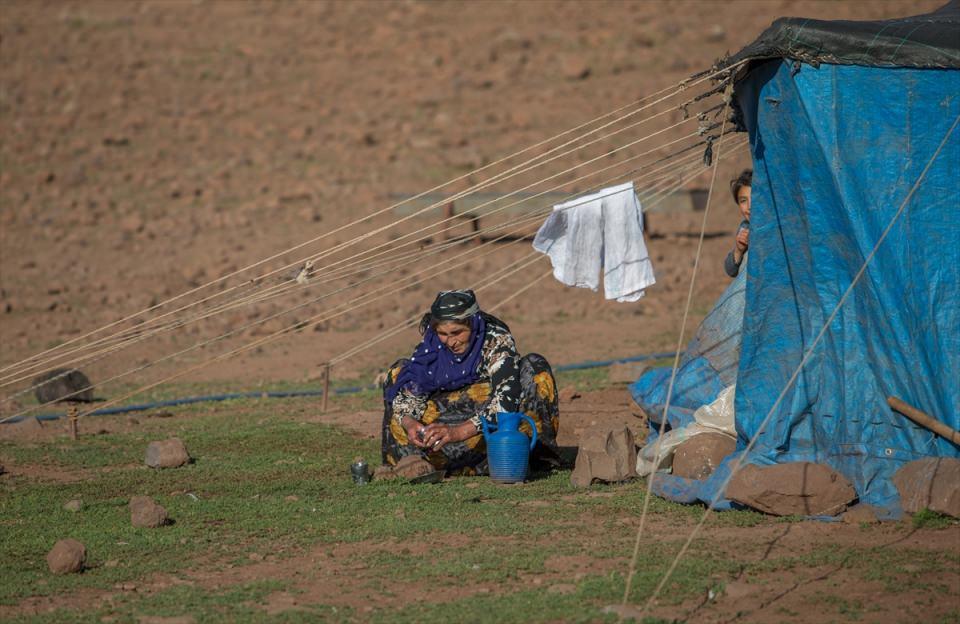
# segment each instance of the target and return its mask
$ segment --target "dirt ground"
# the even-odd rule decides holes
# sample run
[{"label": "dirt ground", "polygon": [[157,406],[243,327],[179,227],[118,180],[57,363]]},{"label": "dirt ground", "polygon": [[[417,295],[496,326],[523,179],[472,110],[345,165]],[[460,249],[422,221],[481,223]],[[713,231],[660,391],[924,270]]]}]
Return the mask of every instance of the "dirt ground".
[{"label": "dirt ground", "polygon": [[[890,18],[933,9],[941,0],[824,2],[815,0],[628,2],[320,2],[258,3],[194,1],[0,3],[0,368],[278,253],[267,269],[301,257],[285,250],[391,205],[401,195],[419,193],[673,84],[743,46],[781,15],[842,19]],[[610,359],[672,349],[677,342],[702,212],[669,212],[651,216],[648,243],[658,282],[639,303],[605,302],[599,294],[542,279],[496,312],[511,325],[522,351],[542,352],[554,364]],[[305,331],[192,373],[181,381],[258,383],[284,381],[316,384],[320,365],[427,307],[437,290],[470,284],[529,253],[525,244],[503,246],[484,259]],[[301,301],[293,296],[228,313],[95,360],[82,367],[95,382],[142,366]],[[690,334],[728,282],[721,267],[739,217],[725,182],[750,161],[742,156],[721,163],[687,330]],[[737,607],[702,616],[702,621],[765,620],[761,606],[808,596],[821,583],[844,583],[843,573],[824,569],[822,577],[788,579],[747,590]],[[569,441],[597,415],[640,426],[624,389],[593,393],[568,405]],[[410,329],[336,366],[335,379],[364,380],[412,347],[418,336]],[[833,539],[865,539],[851,526],[801,524],[756,537],[771,548],[812,547],[824,531]],[[213,345],[125,377],[123,384],[148,384],[218,353]],[[480,304],[493,305],[528,285],[549,266],[542,260],[484,291]],[[392,212],[353,229],[334,233],[313,251],[345,241],[398,215]],[[347,415],[330,415],[374,436],[377,414]],[[415,259],[400,273],[448,264],[460,249],[427,261]],[[378,244],[426,223],[420,219],[369,241]],[[248,343],[283,325],[271,321],[239,338]],[[889,599],[890,620],[908,616],[910,607]],[[873,587],[850,586],[845,591],[883,602]],[[30,385],[24,380],[0,388],[3,398]],[[323,583],[324,591],[350,601],[344,587]],[[97,395],[115,398],[121,386],[106,384]],[[10,414],[27,400],[20,396],[0,409]],[[370,286],[389,293],[392,275]],[[710,177],[703,175],[690,185],[705,188]],[[121,417],[98,426],[125,426]],[[228,577],[195,582],[231,583]],[[889,544],[898,549],[916,537]],[[569,572],[559,561],[557,578]]]}]

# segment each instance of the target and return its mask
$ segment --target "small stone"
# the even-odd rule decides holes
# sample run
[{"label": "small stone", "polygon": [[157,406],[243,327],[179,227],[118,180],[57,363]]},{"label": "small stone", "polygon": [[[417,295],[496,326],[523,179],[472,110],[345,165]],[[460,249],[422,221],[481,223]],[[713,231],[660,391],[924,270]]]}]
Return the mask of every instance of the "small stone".
[{"label": "small stone", "polygon": [[174,468],[182,466],[188,463],[191,459],[183,442],[177,438],[171,438],[167,440],[151,442],[147,447],[145,461],[146,465],[156,469],[167,468]]},{"label": "small stone", "polygon": [[569,80],[582,80],[587,78],[591,73],[591,69],[587,63],[583,58],[576,56],[568,56],[563,59],[561,69],[563,76]]},{"label": "small stone", "polygon": [[843,514],[842,519],[845,523],[852,524],[860,524],[862,523],[875,524],[879,523],[876,508],[870,505],[863,504],[859,504],[850,508]]},{"label": "small stone", "polygon": [[480,483],[476,481],[473,481],[466,483],[464,487],[466,488],[473,489],[480,487]]},{"label": "small stone", "polygon": [[724,584],[723,595],[728,599],[736,601],[747,597],[756,592],[756,587],[745,582],[739,582],[735,581]]},{"label": "small stone", "polygon": [[896,472],[892,479],[900,495],[902,509],[910,514],[926,509],[960,519],[960,459],[944,457],[929,457],[908,462]]},{"label": "small stone", "polygon": [[410,479],[434,472],[433,466],[423,458],[416,455],[410,455],[401,458],[393,468],[394,473],[399,477]]},{"label": "small stone", "polygon": [[255,562],[263,561],[264,557],[262,554],[254,552],[248,554],[248,559],[252,561],[257,561]]},{"label": "small stone", "polygon": [[295,502],[300,500],[298,496],[296,495],[289,495],[284,498],[285,501],[291,502]]},{"label": "small stone", "polygon": [[77,499],[74,499],[67,502],[63,505],[63,509],[67,511],[74,512],[79,512],[83,508],[83,504],[81,500]]},{"label": "small stone", "polygon": [[120,561],[116,559],[112,559],[105,562],[104,565],[105,568],[115,568],[119,565]]},{"label": "small stone", "polygon": [[393,467],[389,465],[381,465],[375,469],[372,478],[375,481],[394,479],[399,476],[394,471]]},{"label": "small stone", "polygon": [[86,549],[84,545],[78,541],[73,539],[65,539],[57,542],[48,554],[47,559],[48,567],[53,574],[61,575],[78,572],[83,569],[86,558]]},{"label": "small stone", "polygon": [[147,528],[156,528],[165,525],[168,520],[167,511],[150,497],[144,496],[136,496],[131,498],[129,506],[131,513],[131,522],[134,527]]},{"label": "small stone", "polygon": [[706,38],[709,41],[715,43],[725,41],[727,34],[725,30],[722,26],[718,24],[714,24],[707,33]]}]

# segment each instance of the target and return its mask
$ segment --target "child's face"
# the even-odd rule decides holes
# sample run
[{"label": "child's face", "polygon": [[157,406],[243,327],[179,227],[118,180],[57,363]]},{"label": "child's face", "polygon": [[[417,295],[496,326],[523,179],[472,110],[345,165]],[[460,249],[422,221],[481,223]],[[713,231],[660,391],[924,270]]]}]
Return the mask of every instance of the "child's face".
[{"label": "child's face", "polygon": [[750,219],[751,205],[751,186],[742,186],[737,193],[737,204],[744,219],[748,220]]}]

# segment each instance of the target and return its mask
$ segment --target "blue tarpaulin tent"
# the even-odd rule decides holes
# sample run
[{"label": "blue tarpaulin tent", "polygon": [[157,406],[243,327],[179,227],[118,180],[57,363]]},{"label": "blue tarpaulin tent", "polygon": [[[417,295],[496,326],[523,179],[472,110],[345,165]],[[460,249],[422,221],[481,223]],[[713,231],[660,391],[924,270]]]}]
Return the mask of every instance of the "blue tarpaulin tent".
[{"label": "blue tarpaulin tent", "polygon": [[[713,340],[740,346],[735,407],[739,453],[755,435],[757,443],[745,461],[756,464],[808,461],[827,464],[852,482],[861,502],[881,507],[891,518],[900,515],[899,495],[890,478],[904,463],[927,456],[960,457],[960,447],[916,425],[887,406],[886,396],[894,395],[960,430],[960,128],[955,129],[934,159],[935,153],[960,115],[960,10],[954,1],[934,14],[884,23],[820,23],[806,31],[809,20],[782,20],[730,61],[751,60],[737,73],[734,94],[738,119],[749,135],[754,169],[750,252],[746,267],[744,315],[710,331]],[[722,371],[737,354],[726,350],[723,363],[711,362],[698,333],[679,371],[667,423],[672,427],[687,425],[695,408],[710,400],[730,381]],[[684,502],[719,500],[718,509],[730,506],[719,491],[735,453],[704,482],[657,474],[653,487],[658,494]],[[761,431],[761,423],[901,205],[902,212],[796,380]],[[660,419],[669,371],[648,372],[631,387],[634,398],[656,423]],[[888,33],[929,32],[935,27],[940,34],[905,51],[886,40]],[[736,282],[720,301],[728,309]],[[705,324],[714,325],[723,314],[711,313]],[[843,43],[828,50],[831,35]]]}]

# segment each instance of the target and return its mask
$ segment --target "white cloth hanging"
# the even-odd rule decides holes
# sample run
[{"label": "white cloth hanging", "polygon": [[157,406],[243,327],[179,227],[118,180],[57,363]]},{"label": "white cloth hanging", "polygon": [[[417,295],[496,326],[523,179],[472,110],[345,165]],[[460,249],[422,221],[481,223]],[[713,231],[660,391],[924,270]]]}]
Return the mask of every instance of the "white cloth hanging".
[{"label": "white cloth hanging", "polygon": [[634,191],[633,183],[629,182],[563,203],[555,205],[552,212],[538,231],[533,244],[534,248],[550,257],[556,279],[567,285],[597,289],[602,268],[605,298],[623,302],[636,301],[644,295],[644,289],[655,283],[654,271],[643,237],[643,218],[640,204]]}]

